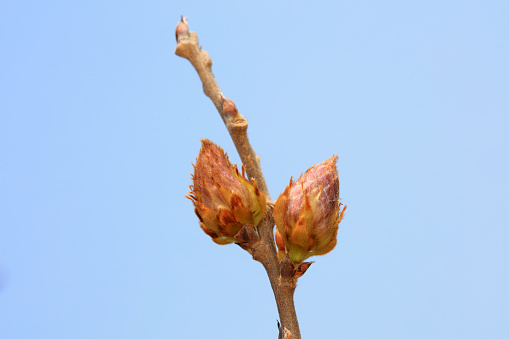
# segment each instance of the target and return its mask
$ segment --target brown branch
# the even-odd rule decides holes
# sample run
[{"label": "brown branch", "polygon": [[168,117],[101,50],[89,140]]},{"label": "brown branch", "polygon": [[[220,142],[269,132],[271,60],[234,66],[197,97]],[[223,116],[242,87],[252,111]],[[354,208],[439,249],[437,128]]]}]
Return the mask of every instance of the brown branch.
[{"label": "brown branch", "polygon": [[272,216],[272,205],[266,183],[257,157],[249,142],[247,135],[248,121],[240,114],[232,101],[223,96],[216,81],[211,69],[212,61],[208,53],[199,46],[197,33],[188,31],[186,19],[182,19],[179,23],[176,30],[177,44],[175,54],[189,60],[197,72],[203,85],[204,93],[211,99],[219,113],[235,145],[244,166],[249,177],[255,179],[261,191],[266,195],[268,207],[266,216],[257,227],[258,237],[253,225],[246,225],[236,236],[237,240],[241,241],[240,246],[247,251],[252,254],[254,260],[259,261],[266,269],[275,298],[281,323],[280,337],[290,339],[301,339],[299,327],[293,299],[297,278],[303,274],[309,265],[299,273],[297,268],[288,265],[287,261],[283,260],[283,270],[278,260],[273,234],[274,222]]},{"label": "brown branch", "polygon": [[254,260],[259,261],[265,268],[272,288],[274,293],[280,319],[282,325],[280,331],[284,328],[294,336],[289,338],[301,339],[299,326],[293,298],[297,280],[295,276],[296,269],[291,261],[288,257],[280,263],[278,262],[274,243],[273,230],[272,210],[269,208],[266,217],[259,223],[258,228],[259,238],[253,236],[254,228],[252,225],[245,225],[235,238],[242,242],[238,245],[251,254]]},{"label": "brown branch", "polygon": [[178,43],[174,54],[189,60],[197,72],[203,85],[204,92],[212,101],[219,113],[229,133],[246,170],[248,177],[255,179],[261,191],[270,199],[270,197],[264,177],[257,157],[249,142],[247,131],[248,124],[246,119],[239,113],[232,101],[224,97],[216,81],[211,69],[212,61],[209,54],[199,46],[197,32],[187,32],[188,33],[177,34],[177,39]]}]

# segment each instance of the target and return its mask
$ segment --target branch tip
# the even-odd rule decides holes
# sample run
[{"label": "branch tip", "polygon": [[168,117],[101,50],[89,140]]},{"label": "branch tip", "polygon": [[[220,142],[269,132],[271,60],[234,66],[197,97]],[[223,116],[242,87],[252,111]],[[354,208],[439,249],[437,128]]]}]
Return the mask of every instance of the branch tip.
[{"label": "branch tip", "polygon": [[179,43],[182,38],[185,37],[189,37],[189,30],[187,22],[187,17],[183,17],[182,13],[181,15],[181,19],[177,25],[176,28],[175,34],[177,43]]},{"label": "branch tip", "polygon": [[296,267],[294,275],[294,279],[297,279],[304,275],[304,274],[314,262],[314,261],[312,262],[305,262],[301,263],[298,267]]}]

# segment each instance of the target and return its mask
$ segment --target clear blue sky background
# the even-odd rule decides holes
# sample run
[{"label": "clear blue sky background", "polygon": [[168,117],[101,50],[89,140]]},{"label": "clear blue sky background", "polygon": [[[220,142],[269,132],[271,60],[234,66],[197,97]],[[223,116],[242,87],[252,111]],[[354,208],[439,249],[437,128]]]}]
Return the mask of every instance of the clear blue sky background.
[{"label": "clear blue sky background", "polygon": [[296,301],[303,338],[509,338],[509,197],[509,1],[455,1],[255,2],[190,1],[3,1],[0,10],[0,339],[37,338],[276,338],[277,310],[263,267],[236,246],[217,246],[200,229],[190,201],[184,198],[202,137],[221,144],[237,164],[239,159],[213,104],[203,95],[200,81],[188,62],[174,55],[174,29],[182,12],[214,61],[213,69],[222,90],[248,119],[251,142],[260,155],[272,198],[276,199],[290,180],[315,163],[338,153],[342,201],[348,205],[335,251],[318,259],[298,284]]}]

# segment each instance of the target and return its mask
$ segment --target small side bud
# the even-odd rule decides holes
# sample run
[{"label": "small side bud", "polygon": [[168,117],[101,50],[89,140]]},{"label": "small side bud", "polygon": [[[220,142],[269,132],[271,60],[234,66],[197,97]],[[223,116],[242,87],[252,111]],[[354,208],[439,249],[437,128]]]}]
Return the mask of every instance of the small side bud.
[{"label": "small side bud", "polygon": [[244,225],[234,238],[240,242],[247,243],[253,243],[259,241],[259,237],[257,232],[254,226],[249,224],[248,225]]},{"label": "small side bud", "polygon": [[[193,202],[196,214],[200,221],[200,226],[205,233],[211,237],[214,242],[221,245],[248,241],[253,238],[256,233],[254,229],[264,216],[266,208],[266,200],[264,195],[259,189],[254,180],[250,181],[245,176],[244,170],[240,174],[236,166],[232,165],[224,151],[211,141],[204,139],[194,169],[193,182],[188,198]],[[244,225],[252,225],[253,229],[248,228],[239,236],[247,238],[236,239],[235,238]]]},{"label": "small side bud", "polygon": [[190,36],[189,35],[189,30],[187,22],[187,17],[183,17],[181,14],[181,19],[177,25],[176,28],[175,34],[177,43],[179,43],[181,38],[185,36],[186,37]]},{"label": "small side bud", "polygon": [[295,279],[297,279],[301,277],[308,269],[314,262],[303,262],[295,269],[294,278]]},{"label": "small side bud", "polygon": [[202,49],[201,50],[201,45],[200,47],[200,51],[201,57],[204,62],[207,66],[207,67],[211,67],[213,63],[211,58],[209,54],[206,50]]},{"label": "small side bud", "polygon": [[295,271],[295,267],[292,261],[288,255],[286,255],[279,265],[281,265],[280,272],[280,276],[282,280],[287,281],[291,280],[294,276]]},{"label": "small side bud", "polygon": [[276,227],[275,236],[275,241],[278,251],[277,256],[278,254],[278,260],[280,261],[284,259],[286,253],[285,248],[285,242],[283,237],[277,228]]},{"label": "small side bud", "polygon": [[232,100],[227,98],[223,95],[221,93],[221,99],[223,100],[222,105],[223,112],[226,117],[230,120],[232,120],[236,118],[239,114],[237,109],[236,106]]}]

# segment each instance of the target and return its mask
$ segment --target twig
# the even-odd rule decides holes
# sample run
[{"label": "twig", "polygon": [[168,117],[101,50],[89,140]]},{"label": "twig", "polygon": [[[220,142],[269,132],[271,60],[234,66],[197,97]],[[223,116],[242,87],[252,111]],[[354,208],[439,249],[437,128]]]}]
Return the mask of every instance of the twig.
[{"label": "twig", "polygon": [[219,113],[230,135],[249,177],[255,179],[260,190],[270,199],[270,197],[264,177],[257,157],[249,142],[247,131],[248,124],[246,119],[239,113],[232,101],[224,97],[216,81],[211,69],[212,61],[209,54],[199,46],[197,32],[189,32],[186,34],[181,34],[180,39],[177,34],[178,43],[174,54],[189,60],[197,72],[202,82],[204,92],[212,101]]},{"label": "twig", "polygon": [[244,166],[249,177],[255,179],[259,188],[267,197],[267,214],[257,227],[259,236],[256,235],[256,231],[252,225],[247,225],[237,234],[241,241],[240,246],[252,254],[254,260],[259,261],[266,269],[275,297],[281,322],[281,335],[288,339],[301,339],[299,327],[293,299],[297,279],[309,265],[299,274],[299,268],[295,268],[291,262],[283,260],[281,265],[278,260],[274,240],[273,229],[275,225],[272,216],[272,204],[264,177],[257,157],[249,142],[247,135],[248,121],[240,114],[232,101],[224,96],[220,90],[211,69],[212,61],[208,53],[199,46],[197,33],[188,31],[186,19],[182,18],[176,29],[177,44],[175,54],[190,61],[197,72],[203,85],[204,93],[211,99],[219,113],[235,145]]}]

